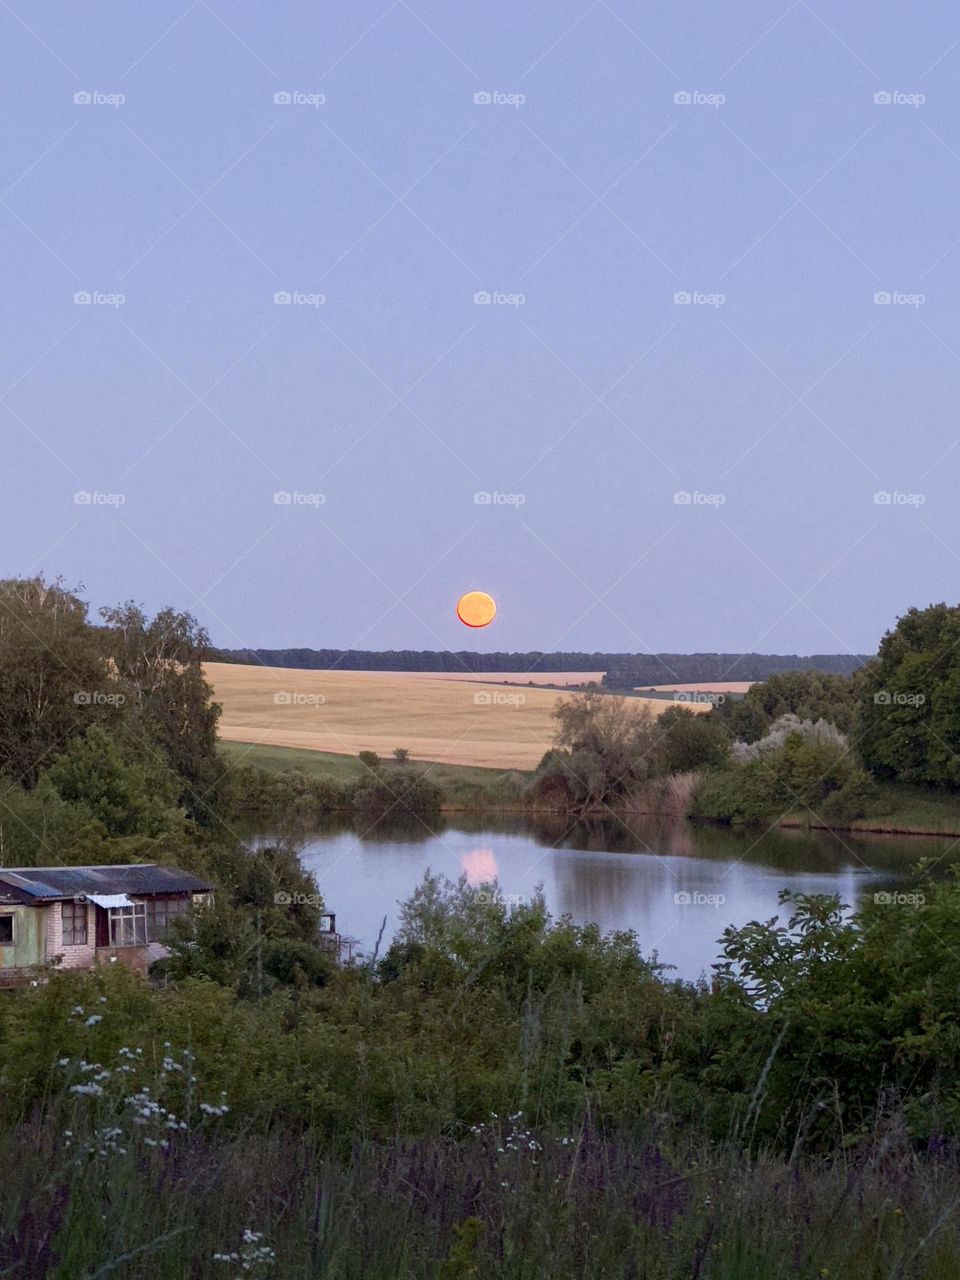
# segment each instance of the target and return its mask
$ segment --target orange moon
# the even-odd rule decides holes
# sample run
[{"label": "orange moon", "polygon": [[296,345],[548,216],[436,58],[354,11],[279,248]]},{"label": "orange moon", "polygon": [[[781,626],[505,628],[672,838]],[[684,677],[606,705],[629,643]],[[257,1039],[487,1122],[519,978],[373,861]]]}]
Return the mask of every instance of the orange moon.
[{"label": "orange moon", "polygon": [[459,599],[456,610],[458,618],[464,625],[474,628],[481,628],[490,624],[494,619],[497,609],[496,603],[490,595],[482,591],[472,591],[466,593]]}]

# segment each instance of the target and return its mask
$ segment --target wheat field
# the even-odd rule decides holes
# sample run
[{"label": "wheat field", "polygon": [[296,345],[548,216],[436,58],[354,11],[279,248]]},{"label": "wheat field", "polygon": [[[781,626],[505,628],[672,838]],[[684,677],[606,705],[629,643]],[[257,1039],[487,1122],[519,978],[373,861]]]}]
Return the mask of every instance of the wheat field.
[{"label": "wheat field", "polygon": [[[351,755],[368,749],[388,758],[396,747],[406,747],[415,760],[506,769],[533,769],[553,742],[556,726],[551,713],[562,694],[555,690],[531,688],[518,689],[424,673],[317,671],[209,662],[204,670],[223,709],[219,727],[220,738],[227,741],[289,747]],[[638,698],[631,700],[660,714],[670,703]],[[571,673],[560,673],[555,679],[570,678]]]}]

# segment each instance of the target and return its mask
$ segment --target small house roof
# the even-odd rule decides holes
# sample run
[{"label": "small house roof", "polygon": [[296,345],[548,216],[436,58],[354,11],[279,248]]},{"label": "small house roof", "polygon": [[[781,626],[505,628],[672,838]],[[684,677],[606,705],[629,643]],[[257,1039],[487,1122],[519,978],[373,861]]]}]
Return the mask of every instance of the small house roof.
[{"label": "small house roof", "polygon": [[177,868],[153,864],[120,864],[122,865],[0,868],[0,900],[34,903],[74,898],[80,895],[123,895],[146,896],[181,892],[200,893],[212,891],[213,887],[209,882]]}]

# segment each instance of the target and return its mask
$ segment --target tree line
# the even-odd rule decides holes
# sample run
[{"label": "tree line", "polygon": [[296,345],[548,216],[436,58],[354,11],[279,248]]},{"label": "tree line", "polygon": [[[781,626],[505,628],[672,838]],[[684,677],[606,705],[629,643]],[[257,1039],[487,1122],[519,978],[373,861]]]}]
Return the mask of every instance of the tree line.
[{"label": "tree line", "polygon": [[847,676],[869,660],[869,655],[823,654],[813,656],[717,653],[671,654],[642,654],[565,651],[494,652],[393,650],[381,651],[297,648],[272,649],[250,648],[246,649],[219,649],[210,653],[211,660],[312,670],[319,669],[443,672],[499,672],[537,674],[547,672],[592,671],[603,672],[602,684],[610,689],[627,690],[643,686],[677,683],[700,683],[708,681],[756,681],[784,671],[813,670]]}]

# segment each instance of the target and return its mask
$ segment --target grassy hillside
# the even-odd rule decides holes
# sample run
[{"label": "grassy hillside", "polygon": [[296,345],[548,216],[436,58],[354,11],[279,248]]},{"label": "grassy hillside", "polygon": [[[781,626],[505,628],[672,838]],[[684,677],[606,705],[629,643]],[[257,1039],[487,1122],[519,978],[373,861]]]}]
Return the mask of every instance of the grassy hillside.
[{"label": "grassy hillside", "polygon": [[[260,768],[273,772],[297,768],[313,776],[324,776],[340,783],[360,778],[368,771],[357,757],[312,750],[223,741],[219,744],[221,752],[230,762]],[[497,769],[439,763],[425,765],[430,777],[445,787],[466,783],[479,785],[495,783],[503,776],[503,771]],[[384,761],[388,768],[391,761]]]}]

